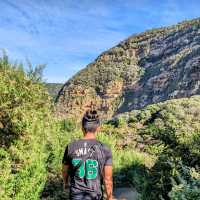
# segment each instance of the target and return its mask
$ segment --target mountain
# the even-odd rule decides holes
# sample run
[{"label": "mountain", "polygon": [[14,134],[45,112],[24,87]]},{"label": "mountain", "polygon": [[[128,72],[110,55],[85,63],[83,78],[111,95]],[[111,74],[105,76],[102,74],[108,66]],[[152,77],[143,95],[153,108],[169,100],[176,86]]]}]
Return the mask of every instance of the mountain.
[{"label": "mountain", "polygon": [[141,108],[149,104],[160,102],[170,99],[188,97],[196,94],[200,94],[200,18],[189,21],[185,21],[173,26],[150,30],[139,34],[134,35],[121,42],[116,46],[104,52],[93,62],[88,65],[65,83],[59,92],[56,101],[56,112],[59,117],[71,116],[80,117],[83,112],[92,104],[99,110],[103,118],[109,118],[117,114]]},{"label": "mountain", "polygon": [[48,90],[49,95],[54,99],[57,97],[58,93],[60,90],[63,84],[59,83],[45,83],[45,85]]}]

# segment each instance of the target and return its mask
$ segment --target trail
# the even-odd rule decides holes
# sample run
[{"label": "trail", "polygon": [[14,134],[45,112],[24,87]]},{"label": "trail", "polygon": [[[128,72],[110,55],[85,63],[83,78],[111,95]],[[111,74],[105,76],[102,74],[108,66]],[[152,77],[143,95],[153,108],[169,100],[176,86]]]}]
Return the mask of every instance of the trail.
[{"label": "trail", "polygon": [[[68,192],[63,190],[62,179],[60,175],[58,175],[50,174],[48,178],[47,182],[43,191],[40,198],[42,200],[68,200]],[[127,186],[129,187],[123,186],[125,187],[120,187],[114,188],[114,199],[112,200],[137,200],[137,196],[138,194],[134,188]]]},{"label": "trail", "polygon": [[115,188],[114,191],[114,199],[117,200],[137,200],[137,198],[138,194],[134,188],[128,187],[117,187],[119,188]]}]

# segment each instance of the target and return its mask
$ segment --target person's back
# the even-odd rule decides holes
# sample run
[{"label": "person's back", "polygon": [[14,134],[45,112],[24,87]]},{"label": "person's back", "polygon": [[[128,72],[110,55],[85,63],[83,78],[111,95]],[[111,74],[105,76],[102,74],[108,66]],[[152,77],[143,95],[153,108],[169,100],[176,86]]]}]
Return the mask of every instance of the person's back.
[{"label": "person's back", "polygon": [[[97,117],[91,116],[91,111],[86,113],[84,117],[82,122],[84,135],[84,138],[73,142],[69,144],[66,148],[65,153],[63,159],[63,176],[65,184],[67,183],[68,174],[70,178],[70,199],[75,200],[98,200],[102,199],[102,185],[104,181],[107,199],[112,200],[112,155],[110,149],[105,145],[96,140],[95,135],[96,131],[99,126],[99,121]],[[92,111],[94,115],[97,111]],[[96,126],[93,125],[96,124]]]}]

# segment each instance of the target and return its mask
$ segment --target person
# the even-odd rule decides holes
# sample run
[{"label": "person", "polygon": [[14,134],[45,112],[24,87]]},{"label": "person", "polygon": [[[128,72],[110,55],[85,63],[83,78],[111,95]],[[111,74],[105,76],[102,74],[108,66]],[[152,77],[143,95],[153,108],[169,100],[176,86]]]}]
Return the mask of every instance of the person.
[{"label": "person", "polygon": [[96,110],[88,110],[84,115],[82,119],[82,130],[84,135],[82,139],[73,142],[67,145],[63,158],[62,163],[62,171],[64,186],[65,189],[68,188],[68,182],[70,182],[69,189],[69,200],[103,200],[103,184],[107,196],[107,200],[112,200],[113,181],[112,180],[112,154],[110,149],[104,144],[100,142],[96,139],[96,135],[100,128],[100,120],[98,114]]}]

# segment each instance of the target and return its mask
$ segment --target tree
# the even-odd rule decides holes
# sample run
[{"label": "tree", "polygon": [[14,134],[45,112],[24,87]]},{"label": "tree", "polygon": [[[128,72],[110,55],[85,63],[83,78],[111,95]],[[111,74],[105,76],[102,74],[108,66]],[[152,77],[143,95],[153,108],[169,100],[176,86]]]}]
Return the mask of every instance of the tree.
[{"label": "tree", "polygon": [[46,66],[46,64],[40,64],[35,66],[35,69],[33,66],[31,62],[27,59],[28,70],[27,71],[27,76],[34,82],[43,82],[43,72]]}]

